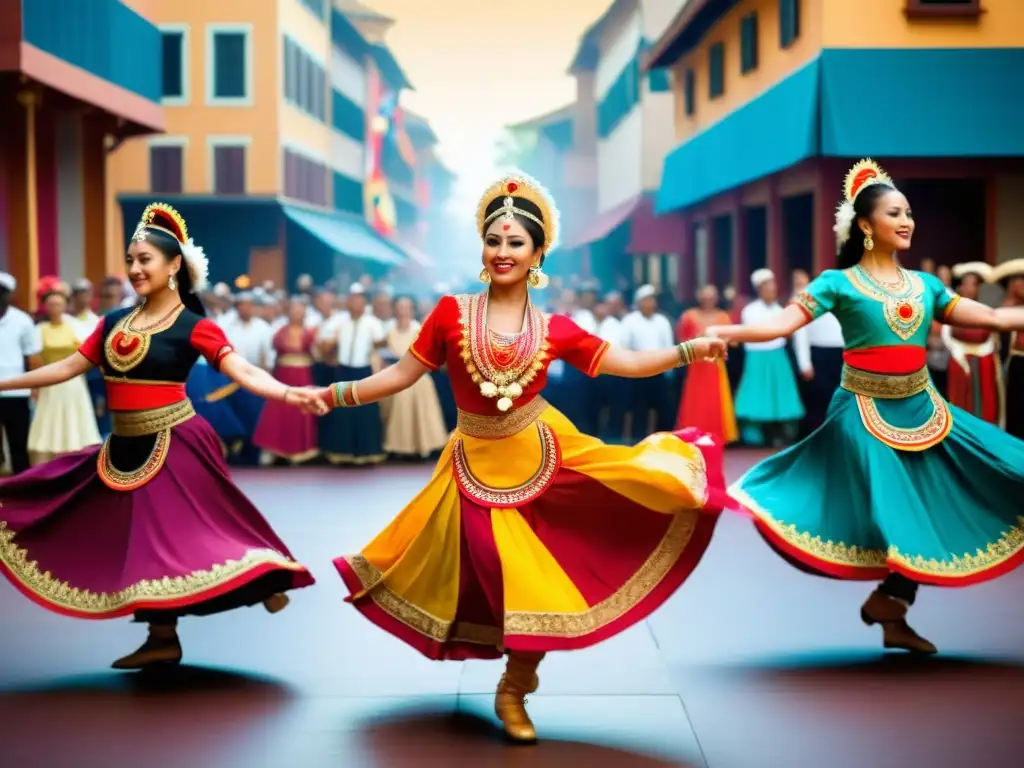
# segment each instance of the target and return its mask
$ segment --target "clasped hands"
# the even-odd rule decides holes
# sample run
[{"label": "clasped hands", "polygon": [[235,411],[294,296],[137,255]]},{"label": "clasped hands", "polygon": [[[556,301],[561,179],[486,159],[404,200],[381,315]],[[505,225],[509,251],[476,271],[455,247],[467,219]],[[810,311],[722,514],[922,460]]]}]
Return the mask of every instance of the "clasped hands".
[{"label": "clasped hands", "polygon": [[690,340],[693,346],[695,359],[709,361],[721,359],[724,360],[728,358],[728,343],[723,339],[710,336],[697,338]]},{"label": "clasped hands", "polygon": [[290,387],[286,390],[283,400],[286,404],[294,406],[304,413],[319,416],[325,415],[331,411],[329,388],[306,386],[304,387]]}]

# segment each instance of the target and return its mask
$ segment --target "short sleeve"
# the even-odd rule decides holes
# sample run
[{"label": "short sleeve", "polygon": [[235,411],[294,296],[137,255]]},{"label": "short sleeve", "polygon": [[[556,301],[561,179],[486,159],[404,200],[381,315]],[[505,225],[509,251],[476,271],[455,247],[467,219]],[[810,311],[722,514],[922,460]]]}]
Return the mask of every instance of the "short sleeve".
[{"label": "short sleeve", "polygon": [[103,357],[104,322],[102,318],[93,330],[81,344],[78,351],[91,363],[95,366],[101,364]]},{"label": "short sleeve", "polygon": [[599,337],[586,331],[569,318],[554,315],[551,319],[549,330],[549,341],[553,343],[557,357],[563,360],[590,377],[598,376],[601,361],[610,345]]},{"label": "short sleeve", "polygon": [[947,322],[950,314],[961,298],[955,291],[945,286],[936,276],[926,273],[920,273],[926,287],[926,291],[933,303],[933,316],[935,321],[942,322]]},{"label": "short sleeve", "polygon": [[39,326],[28,319],[20,336],[20,344],[23,357],[35,356],[41,354],[42,350],[42,338]]},{"label": "short sleeve", "polygon": [[425,366],[432,370],[437,370],[444,364],[446,355],[445,340],[447,329],[452,317],[452,312],[458,312],[457,302],[454,297],[444,296],[425,320],[415,340],[409,348],[409,353]]},{"label": "short sleeve", "polygon": [[220,326],[208,318],[203,318],[194,326],[190,340],[192,346],[197,349],[214,369],[218,370],[223,359],[234,350]]},{"label": "short sleeve", "polygon": [[795,296],[791,303],[801,308],[811,321],[826,313],[831,312],[835,309],[837,298],[836,277],[838,273],[834,270],[826,270],[809,284],[805,289]]}]

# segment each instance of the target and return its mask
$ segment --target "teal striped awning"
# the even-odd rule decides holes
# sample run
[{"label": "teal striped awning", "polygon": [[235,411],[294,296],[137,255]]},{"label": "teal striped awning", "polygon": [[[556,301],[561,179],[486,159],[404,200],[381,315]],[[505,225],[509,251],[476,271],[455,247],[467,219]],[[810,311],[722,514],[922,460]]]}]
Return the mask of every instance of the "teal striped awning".
[{"label": "teal striped awning", "polygon": [[288,220],[301,228],[318,240],[331,251],[356,259],[362,259],[385,265],[397,265],[405,263],[407,259],[403,252],[373,231],[361,217],[343,212],[323,213],[285,204],[282,209]]}]

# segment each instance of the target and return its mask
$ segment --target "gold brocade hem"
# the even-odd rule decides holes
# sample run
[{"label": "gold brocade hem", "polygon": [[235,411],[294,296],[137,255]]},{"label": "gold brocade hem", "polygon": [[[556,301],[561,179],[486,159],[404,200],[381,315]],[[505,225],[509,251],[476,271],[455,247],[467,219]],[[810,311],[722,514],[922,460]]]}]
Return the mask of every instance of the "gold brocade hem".
[{"label": "gold brocade hem", "polygon": [[214,565],[208,570],[196,571],[184,576],[139,581],[117,592],[94,592],[78,588],[41,570],[26,550],[17,546],[15,533],[8,529],[5,521],[0,521],[0,563],[25,590],[43,602],[63,611],[77,615],[116,615],[126,613],[125,609],[140,604],[167,604],[198,597],[224,586],[253,570],[271,566],[296,571],[306,570],[301,565],[274,550],[264,549],[247,551],[241,558]]},{"label": "gold brocade hem", "polygon": [[285,367],[308,367],[313,365],[313,359],[310,355],[296,354],[292,353],[279,356],[276,360],[276,366]]},{"label": "gold brocade hem", "polygon": [[345,558],[363,587],[362,594],[368,595],[378,607],[405,625],[435,641],[443,643],[461,641],[502,647],[503,636],[545,636],[563,638],[575,638],[594,633],[619,619],[633,609],[655,589],[676,564],[688,545],[696,529],[698,513],[674,515],[670,526],[653,553],[623,586],[607,599],[580,613],[561,613],[510,611],[505,612],[503,634],[494,628],[448,621],[432,615],[395,593],[384,581],[381,572],[361,555]]},{"label": "gold brocade hem", "polygon": [[234,381],[208,393],[205,397],[205,402],[210,403],[218,402],[231,396],[237,392],[240,388],[239,384]]},{"label": "gold brocade hem", "polygon": [[917,371],[906,375],[872,373],[843,364],[840,386],[848,391],[871,398],[888,399],[900,399],[912,396],[925,390],[930,382],[930,376],[926,366]]},{"label": "gold brocade hem", "polygon": [[509,508],[522,505],[538,497],[550,486],[561,464],[561,454],[557,439],[549,426],[543,422],[536,422],[541,444],[541,462],[534,475],[522,484],[507,488],[496,488],[487,485],[474,476],[469,465],[462,440],[457,438],[453,445],[453,472],[460,490],[471,499],[488,508]]},{"label": "gold brocade hem", "polygon": [[811,320],[816,319],[823,311],[819,301],[811,294],[805,290],[799,293],[791,302],[803,310],[808,315]]},{"label": "gold brocade hem", "polygon": [[893,564],[925,576],[955,579],[966,579],[996,568],[1021,555],[1024,550],[1024,516],[1018,516],[1016,525],[1004,532],[997,541],[988,544],[984,550],[978,549],[974,554],[966,553],[943,560],[904,553],[897,546],[891,545],[884,550],[867,548],[829,540],[799,529],[795,525],[778,521],[736,484],[728,489],[729,495],[741,504],[774,534],[789,546],[821,562],[839,566],[870,570],[889,570]]},{"label": "gold brocade hem", "polygon": [[153,447],[146,461],[138,468],[127,473],[117,469],[113,464],[109,453],[111,436],[106,438],[97,457],[97,472],[102,482],[114,491],[125,492],[135,491],[153,480],[165,464],[171,441],[171,429],[165,429],[157,434]]},{"label": "gold brocade hem", "polygon": [[194,417],[196,413],[190,400],[186,399],[166,406],[138,411],[111,411],[111,426],[112,434],[123,437],[137,437],[151,435],[170,429],[183,423]]},{"label": "gold brocade hem", "polygon": [[894,426],[885,421],[879,412],[877,405],[872,398],[859,394],[855,395],[862,423],[867,431],[877,439],[892,448],[903,451],[922,451],[937,445],[949,434],[953,424],[953,417],[948,405],[930,384],[926,387],[933,409],[931,416],[920,427],[904,428]]},{"label": "gold brocade hem", "polygon": [[514,436],[534,423],[549,406],[544,398],[537,396],[521,407],[513,409],[503,414],[491,415],[474,414],[458,409],[457,431],[471,437],[481,439],[501,439]]}]

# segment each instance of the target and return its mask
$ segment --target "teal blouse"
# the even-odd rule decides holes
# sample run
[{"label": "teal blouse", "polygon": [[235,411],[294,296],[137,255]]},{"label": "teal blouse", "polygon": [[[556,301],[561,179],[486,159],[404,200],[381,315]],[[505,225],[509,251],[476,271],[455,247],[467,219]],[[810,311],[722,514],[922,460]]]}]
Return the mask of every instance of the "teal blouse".
[{"label": "teal blouse", "polygon": [[843,331],[846,350],[896,345],[926,347],[929,328],[933,320],[945,321],[960,297],[931,274],[901,269],[901,284],[894,286],[883,285],[858,265],[846,270],[826,270],[793,300],[814,319],[827,312],[832,312],[839,321]]}]

